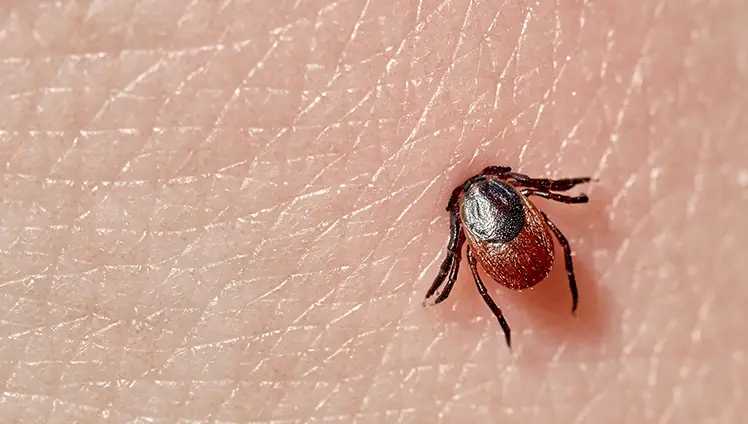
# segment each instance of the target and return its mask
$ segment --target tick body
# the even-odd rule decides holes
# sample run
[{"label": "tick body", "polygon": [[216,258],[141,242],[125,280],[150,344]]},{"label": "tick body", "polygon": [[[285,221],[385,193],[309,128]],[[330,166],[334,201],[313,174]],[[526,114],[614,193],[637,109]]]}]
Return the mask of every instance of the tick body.
[{"label": "tick body", "polygon": [[467,240],[466,257],[479,292],[499,322],[505,334],[507,344],[511,346],[510,328],[500,309],[488,294],[477,269],[477,263],[481,264],[488,275],[505,287],[516,290],[528,289],[545,279],[551,271],[555,259],[553,237],[557,238],[564,250],[565,261],[572,301],[572,313],[577,310],[578,296],[573,267],[571,250],[567,240],[550,219],[529,200],[529,196],[537,196],[565,203],[587,203],[587,195],[569,196],[559,193],[591,180],[587,177],[553,180],[531,178],[523,174],[512,172],[510,167],[492,165],[454,189],[446,209],[450,214],[450,237],[447,249],[447,254],[433,283],[427,292],[424,303],[443,287],[433,304],[439,304],[448,297],[456,280],[462,257],[463,246]]}]

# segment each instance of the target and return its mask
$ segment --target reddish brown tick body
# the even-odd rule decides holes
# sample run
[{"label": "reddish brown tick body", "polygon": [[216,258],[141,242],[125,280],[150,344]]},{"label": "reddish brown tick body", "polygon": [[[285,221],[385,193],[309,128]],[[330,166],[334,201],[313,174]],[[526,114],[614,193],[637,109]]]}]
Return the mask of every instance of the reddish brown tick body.
[{"label": "reddish brown tick body", "polygon": [[523,174],[512,172],[510,167],[492,165],[454,189],[446,209],[450,214],[450,237],[447,249],[447,254],[433,283],[426,294],[424,304],[444,283],[444,287],[433,303],[439,304],[448,297],[457,278],[463,245],[467,239],[467,259],[480,294],[498,320],[505,334],[507,344],[511,347],[510,329],[500,309],[489,296],[477,270],[477,262],[481,263],[488,275],[507,288],[520,290],[532,287],[547,277],[554,263],[554,247],[552,235],[556,236],[564,250],[566,267],[572,299],[572,312],[577,311],[578,295],[572,261],[572,254],[568,241],[550,219],[527,198],[533,195],[565,203],[587,203],[588,197],[584,194],[571,196],[555,193],[570,190],[573,186],[591,181],[588,177],[553,180],[531,178]]}]

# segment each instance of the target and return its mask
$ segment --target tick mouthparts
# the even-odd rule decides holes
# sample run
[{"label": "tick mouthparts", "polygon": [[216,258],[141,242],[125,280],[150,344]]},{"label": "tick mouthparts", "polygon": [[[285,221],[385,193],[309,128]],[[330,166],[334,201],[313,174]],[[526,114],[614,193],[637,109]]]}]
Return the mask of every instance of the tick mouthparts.
[{"label": "tick mouthparts", "polygon": [[482,181],[486,180],[486,176],[484,175],[479,175],[481,174],[474,176],[467,180],[463,185],[463,191],[467,192],[473,184]]}]

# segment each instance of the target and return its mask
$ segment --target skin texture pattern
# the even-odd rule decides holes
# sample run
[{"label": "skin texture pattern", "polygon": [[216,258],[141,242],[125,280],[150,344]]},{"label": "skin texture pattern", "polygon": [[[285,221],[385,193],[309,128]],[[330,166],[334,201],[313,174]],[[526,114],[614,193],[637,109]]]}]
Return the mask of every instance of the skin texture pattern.
[{"label": "skin texture pattern", "polygon": [[[0,9],[0,393],[0,421],[11,423],[574,423],[739,423],[748,415],[747,267],[748,207],[748,7],[740,0],[562,0],[556,1],[430,0],[8,1]],[[531,200],[560,228],[573,249],[580,308],[573,317],[562,251],[556,243],[554,268],[542,283],[521,293],[499,286],[478,266],[487,291],[512,324],[512,350],[507,349],[501,328],[477,292],[465,252],[462,270],[449,300],[431,308],[420,305],[445,253],[450,221],[444,209],[453,188],[488,165],[504,165],[537,178],[590,176],[599,180],[578,188],[591,199],[586,205],[567,205],[535,197]]]}]

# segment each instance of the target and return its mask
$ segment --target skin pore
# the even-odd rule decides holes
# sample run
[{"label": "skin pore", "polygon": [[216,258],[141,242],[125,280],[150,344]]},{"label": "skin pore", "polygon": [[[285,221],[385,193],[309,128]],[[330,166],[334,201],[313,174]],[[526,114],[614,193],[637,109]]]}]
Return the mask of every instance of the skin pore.
[{"label": "skin pore", "polygon": [[[493,423],[736,423],[748,412],[748,341],[745,314],[748,290],[745,279],[748,192],[748,120],[743,119],[748,102],[748,10],[741,1],[562,0],[554,2],[467,0],[230,1],[220,2],[63,0],[56,2],[9,2],[0,12],[0,161],[3,183],[0,192],[0,300],[3,304],[0,351],[1,417],[8,422]],[[519,293],[502,288],[482,273],[488,290],[512,326],[513,350],[507,350],[500,327],[478,294],[466,262],[448,301],[426,309],[420,305],[445,253],[449,223],[444,207],[453,188],[488,165],[505,165],[536,178],[595,177],[600,181],[576,189],[591,196],[588,205],[567,205],[532,199],[570,239],[581,300],[574,318],[560,248],[550,277],[532,290]]]}]

